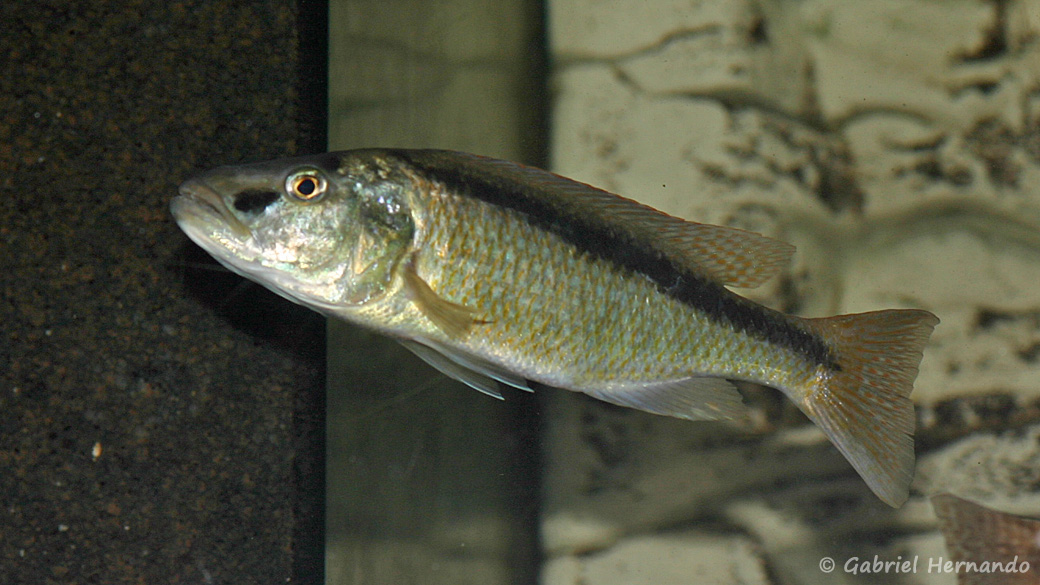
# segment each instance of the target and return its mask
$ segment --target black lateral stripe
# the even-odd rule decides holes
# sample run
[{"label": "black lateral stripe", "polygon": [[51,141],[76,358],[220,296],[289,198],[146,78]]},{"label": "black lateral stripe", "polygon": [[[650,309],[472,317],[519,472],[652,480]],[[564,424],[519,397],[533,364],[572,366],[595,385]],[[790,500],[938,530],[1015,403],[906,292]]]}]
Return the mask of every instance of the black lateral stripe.
[{"label": "black lateral stripe", "polygon": [[421,151],[394,150],[390,152],[430,179],[443,184],[453,192],[470,197],[523,214],[532,225],[555,234],[585,253],[606,260],[631,272],[642,274],[656,284],[661,292],[701,312],[717,323],[726,323],[749,335],[787,348],[803,356],[812,363],[824,365],[833,370],[841,370],[834,354],[822,339],[774,315],[772,311],[757,305],[733,293],[714,280],[681,268],[647,243],[552,204],[553,194],[524,184],[521,180],[496,172],[482,173],[477,166],[479,159],[470,164],[447,164]]}]

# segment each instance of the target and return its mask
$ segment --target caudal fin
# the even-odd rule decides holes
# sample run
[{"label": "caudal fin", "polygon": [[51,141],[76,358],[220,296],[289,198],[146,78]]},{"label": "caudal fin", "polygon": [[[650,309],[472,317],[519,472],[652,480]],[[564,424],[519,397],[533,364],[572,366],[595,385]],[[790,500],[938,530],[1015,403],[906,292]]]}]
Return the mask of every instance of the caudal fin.
[{"label": "caudal fin", "polygon": [[898,507],[907,499],[915,462],[913,435],[915,424],[913,404],[909,398],[926,343],[939,319],[931,313],[921,310],[884,310],[873,312],[807,320],[808,325],[834,349],[838,368],[824,370],[815,387],[806,390],[802,409],[825,433],[833,444],[839,449],[878,497],[891,506]]}]

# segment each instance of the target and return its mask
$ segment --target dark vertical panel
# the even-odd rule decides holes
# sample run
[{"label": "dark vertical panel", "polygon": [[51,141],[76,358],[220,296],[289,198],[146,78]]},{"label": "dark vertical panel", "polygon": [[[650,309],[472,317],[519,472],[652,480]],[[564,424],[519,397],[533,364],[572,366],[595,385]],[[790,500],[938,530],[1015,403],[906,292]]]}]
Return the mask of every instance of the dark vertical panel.
[{"label": "dark vertical panel", "polygon": [[297,32],[299,56],[297,75],[299,142],[299,154],[324,152],[328,150],[328,15],[329,9],[328,0],[298,0],[298,25]]},{"label": "dark vertical panel", "polygon": [[[325,403],[325,359],[322,351],[322,374],[318,383],[298,389],[294,412],[295,459],[293,468],[296,488],[293,558],[293,582],[302,585],[322,585],[325,581],[324,558],[325,536]],[[299,56],[297,89],[298,101],[299,153],[315,153],[327,151],[328,81],[328,0],[298,0],[298,21],[297,32]]]},{"label": "dark vertical panel", "polygon": [[[515,585],[537,585],[542,575],[543,556],[541,543],[542,443],[544,432],[543,416],[546,393],[536,391],[532,401],[509,410],[510,434],[518,439],[510,445],[509,459],[511,463],[510,476],[521,479],[512,484],[511,500],[516,503],[510,510],[517,528],[511,548],[512,556],[509,560]],[[532,1],[532,33],[523,76],[527,82],[522,86],[521,100],[528,105],[530,113],[526,124],[520,128],[520,139],[525,163],[541,168],[549,168],[549,141],[551,105],[549,91],[549,59],[547,9],[544,1]]]},{"label": "dark vertical panel", "polygon": [[[526,585],[538,582],[538,523],[540,458],[539,397],[507,390],[505,402],[497,402],[437,373],[391,340],[330,320],[329,341],[327,532],[329,581],[338,584],[441,584]],[[332,148],[387,147],[448,148],[544,165],[546,159],[546,55],[543,6],[526,0],[337,0],[331,3],[330,58],[330,143]]]}]

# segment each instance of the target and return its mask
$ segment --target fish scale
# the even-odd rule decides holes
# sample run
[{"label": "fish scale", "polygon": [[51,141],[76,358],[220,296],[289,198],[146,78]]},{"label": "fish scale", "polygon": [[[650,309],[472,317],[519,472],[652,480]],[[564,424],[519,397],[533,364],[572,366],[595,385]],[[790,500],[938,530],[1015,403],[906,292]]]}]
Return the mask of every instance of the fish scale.
[{"label": "fish scale", "polygon": [[[520,215],[470,198],[446,193],[444,187],[431,188],[425,212],[426,239],[418,244],[417,271],[446,300],[475,308],[479,318],[490,322],[475,327],[463,345],[471,352],[494,354],[509,362],[508,367],[546,384],[579,389],[617,380],[631,382],[685,377],[702,374],[758,381],[772,386],[791,387],[811,376],[811,370],[781,349],[709,320],[661,293],[647,278],[620,270],[580,252],[557,237],[534,228]],[[423,254],[423,250],[480,250],[479,254],[460,262],[457,254]],[[556,285],[550,289],[531,288],[529,275],[549,276]],[[526,289],[522,297],[507,292]]]},{"label": "fish scale", "polygon": [[783,391],[820,428],[882,500],[896,507],[906,500],[914,467],[912,389],[924,347],[939,319],[920,309],[893,309],[815,319],[785,315],[732,293],[726,286],[755,287],[774,275],[791,259],[793,246],[755,233],[676,219],[642,204],[545,171],[465,153],[430,150],[367,149],[215,169],[185,182],[170,207],[184,232],[228,268],[304,306],[393,337],[439,371],[500,399],[500,383],[528,390],[532,381],[586,394],[619,405],[686,419],[732,419],[743,415],[742,399],[730,380],[754,381]]}]

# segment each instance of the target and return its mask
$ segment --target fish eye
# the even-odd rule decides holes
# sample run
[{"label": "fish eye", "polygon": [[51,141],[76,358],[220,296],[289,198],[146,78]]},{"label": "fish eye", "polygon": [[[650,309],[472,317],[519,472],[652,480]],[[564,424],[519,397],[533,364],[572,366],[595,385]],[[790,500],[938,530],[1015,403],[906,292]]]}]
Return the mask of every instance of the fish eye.
[{"label": "fish eye", "polygon": [[314,169],[303,169],[292,174],[287,177],[285,185],[286,191],[295,198],[301,201],[308,202],[313,202],[319,200],[327,190],[328,184],[323,174]]}]

